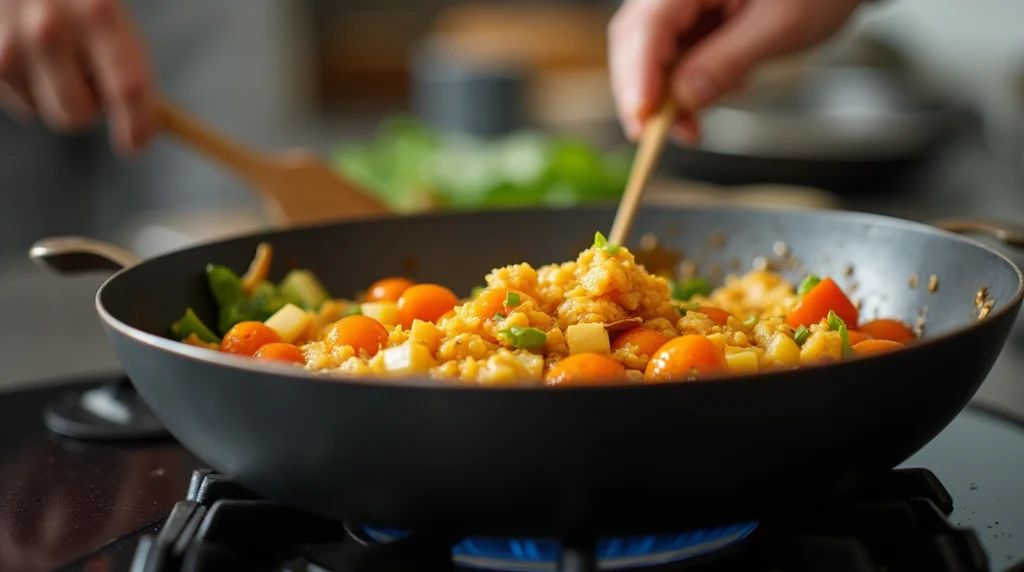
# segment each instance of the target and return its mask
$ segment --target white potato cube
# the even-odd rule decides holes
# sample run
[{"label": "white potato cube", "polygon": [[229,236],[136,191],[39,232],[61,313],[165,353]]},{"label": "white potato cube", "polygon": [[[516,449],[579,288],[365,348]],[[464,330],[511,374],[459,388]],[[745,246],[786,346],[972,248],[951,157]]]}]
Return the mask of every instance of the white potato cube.
[{"label": "white potato cube", "polygon": [[382,352],[384,368],[389,373],[399,375],[407,375],[424,373],[437,364],[428,348],[421,343],[407,342],[387,349]]},{"label": "white potato cube", "polygon": [[727,353],[726,358],[727,367],[730,373],[736,375],[740,375],[755,374],[759,372],[758,357],[755,351],[743,351]]},{"label": "white potato cube", "polygon": [[361,311],[363,315],[374,319],[386,326],[393,326],[399,323],[397,305],[393,302],[366,302],[361,305]]},{"label": "white potato cube", "polygon": [[289,303],[284,306],[265,321],[265,325],[275,331],[280,337],[282,342],[291,343],[301,335],[305,333],[310,324],[312,318],[309,313],[295,305]]},{"label": "white potato cube", "polygon": [[780,332],[775,334],[771,342],[766,351],[766,357],[774,363],[782,365],[790,365],[794,366],[799,365],[801,350],[799,345],[791,338],[783,333]]},{"label": "white potato cube", "polygon": [[565,336],[570,354],[591,353],[610,354],[610,340],[603,323],[586,323],[567,326]]}]

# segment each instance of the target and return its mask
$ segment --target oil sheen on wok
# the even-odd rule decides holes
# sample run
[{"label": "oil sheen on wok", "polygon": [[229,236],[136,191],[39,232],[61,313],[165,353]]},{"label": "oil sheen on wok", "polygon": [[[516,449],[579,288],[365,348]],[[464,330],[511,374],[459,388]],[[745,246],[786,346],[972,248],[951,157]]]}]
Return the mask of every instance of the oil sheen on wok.
[{"label": "oil sheen on wok", "polygon": [[261,244],[244,275],[212,262],[205,272],[218,309],[217,323],[208,327],[190,309],[172,327],[172,334],[183,343],[264,360],[283,362],[326,376],[395,378],[428,376],[456,383],[490,386],[530,383],[551,386],[665,382],[736,376],[852,359],[898,350],[915,341],[915,333],[899,320],[879,319],[861,323],[857,307],[831,278],[808,275],[798,285],[767,269],[729,276],[714,290],[700,276],[678,281],[649,272],[626,247],[610,244],[598,233],[592,246],[581,252],[575,260],[535,268],[525,262],[494,269],[468,297],[461,298],[442,284],[418,284],[404,277],[382,277],[363,292],[344,299],[332,298],[310,270],[292,270],[276,285],[267,278],[273,251],[270,244]]}]

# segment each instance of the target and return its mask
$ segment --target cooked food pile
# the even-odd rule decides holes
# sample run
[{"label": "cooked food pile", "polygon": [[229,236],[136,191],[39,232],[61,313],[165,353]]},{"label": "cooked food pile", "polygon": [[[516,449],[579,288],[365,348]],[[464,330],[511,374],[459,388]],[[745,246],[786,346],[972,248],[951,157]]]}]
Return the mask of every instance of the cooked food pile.
[{"label": "cooked food pile", "polygon": [[184,343],[262,360],[284,362],[313,372],[343,377],[431,377],[461,383],[488,385],[532,383],[555,386],[683,381],[760,373],[883,353],[899,349],[917,339],[913,331],[899,320],[883,319],[860,323],[857,307],[831,278],[809,275],[797,287],[767,269],[729,277],[714,291],[699,277],[677,282],[648,272],[627,248],[611,244],[598,232],[593,245],[579,254],[577,260],[535,268],[526,262],[494,269],[468,297],[461,298],[442,284],[416,283],[404,277],[383,277],[353,299],[333,299],[310,270],[292,270],[277,285],[268,280],[273,247],[261,243],[247,272],[241,277],[227,267],[210,264],[205,273],[218,309],[216,333],[190,309],[171,327],[173,335]]}]

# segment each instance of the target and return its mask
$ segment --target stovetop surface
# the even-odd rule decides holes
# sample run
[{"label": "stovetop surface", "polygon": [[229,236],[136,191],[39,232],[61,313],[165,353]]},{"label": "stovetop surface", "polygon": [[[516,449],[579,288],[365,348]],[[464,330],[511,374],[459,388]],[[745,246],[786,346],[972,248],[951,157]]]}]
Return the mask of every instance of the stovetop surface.
[{"label": "stovetop surface", "polygon": [[[115,563],[133,558],[138,538],[158,532],[172,507],[187,496],[192,472],[202,464],[173,442],[126,445],[81,443],[56,437],[45,429],[40,418],[44,406],[69,389],[62,386],[5,395],[0,399],[0,570],[7,572],[53,570],[109,544],[106,558],[121,553],[120,557],[88,563],[89,571],[130,569],[113,567]],[[981,409],[969,407],[939,436],[902,466],[928,468],[950,493],[954,509],[948,520],[955,526],[973,529],[993,570],[1003,570],[1024,560],[1024,436],[1024,428]]]}]

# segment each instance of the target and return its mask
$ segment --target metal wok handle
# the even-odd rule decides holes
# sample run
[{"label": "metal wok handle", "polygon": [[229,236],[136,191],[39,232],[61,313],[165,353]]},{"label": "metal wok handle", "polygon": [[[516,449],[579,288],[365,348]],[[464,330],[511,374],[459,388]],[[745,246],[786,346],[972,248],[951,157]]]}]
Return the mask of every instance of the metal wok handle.
[{"label": "metal wok handle", "polygon": [[116,271],[138,264],[143,259],[128,251],[108,243],[88,238],[73,236],[44,238],[34,244],[29,251],[29,258],[42,268],[61,274],[73,274],[105,270]]},{"label": "metal wok handle", "polygon": [[[116,380],[97,387],[73,391],[60,397],[44,409],[44,424],[54,433],[75,439],[94,441],[113,441],[118,442],[166,438],[169,434],[137,393],[128,378],[121,377]],[[36,242],[29,251],[29,258],[46,270],[65,275],[104,271],[116,271],[139,264],[143,259],[128,251],[109,243],[82,237],[66,236],[48,238]]]},{"label": "metal wok handle", "polygon": [[1024,225],[1008,221],[992,219],[953,218],[934,221],[930,224],[936,227],[953,233],[962,234],[974,233],[983,234],[993,237],[1005,244],[1017,248],[1024,248]]}]

